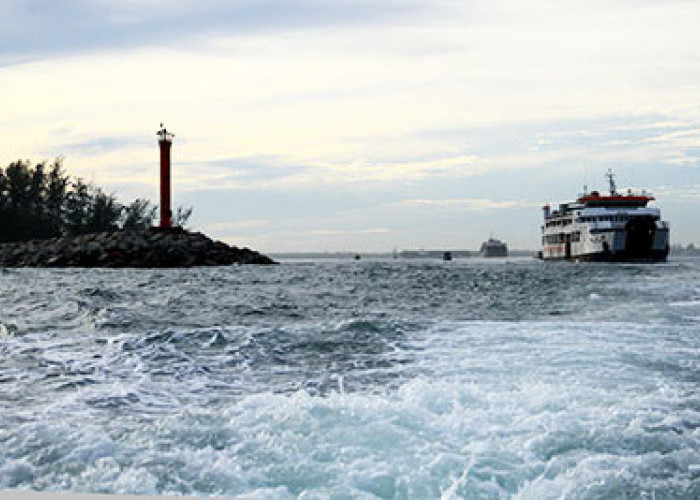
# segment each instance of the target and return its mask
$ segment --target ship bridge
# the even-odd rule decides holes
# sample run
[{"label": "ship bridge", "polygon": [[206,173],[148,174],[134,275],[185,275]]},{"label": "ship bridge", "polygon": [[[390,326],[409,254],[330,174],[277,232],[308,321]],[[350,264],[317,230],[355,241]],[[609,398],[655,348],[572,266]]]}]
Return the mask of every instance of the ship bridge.
[{"label": "ship bridge", "polygon": [[654,200],[655,198],[644,191],[641,193],[634,193],[631,189],[625,194],[618,193],[613,172],[610,170],[605,174],[609,182],[609,195],[601,195],[597,190],[590,193],[585,193],[577,199],[578,203],[586,207],[636,208],[645,207],[649,202]]},{"label": "ship bridge", "polygon": [[596,190],[588,194],[578,198],[578,203],[587,207],[610,207],[631,208],[646,207],[647,203],[655,199],[654,197],[644,194],[640,195],[631,193],[624,195],[615,194],[608,196],[602,196]]}]

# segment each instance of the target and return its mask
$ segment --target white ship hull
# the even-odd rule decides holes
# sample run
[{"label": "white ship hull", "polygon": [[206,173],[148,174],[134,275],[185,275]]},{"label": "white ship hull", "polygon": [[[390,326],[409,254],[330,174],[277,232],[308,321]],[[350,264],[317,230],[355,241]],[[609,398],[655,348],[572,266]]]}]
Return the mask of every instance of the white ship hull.
[{"label": "white ship hull", "polygon": [[557,237],[558,243],[545,243],[542,254],[543,260],[569,260],[607,262],[665,262],[668,256],[669,246],[669,231],[665,223],[655,223],[651,226],[644,223],[645,227],[641,235],[639,230],[623,228],[596,230],[586,225],[572,225],[571,230],[563,233],[565,237]]}]

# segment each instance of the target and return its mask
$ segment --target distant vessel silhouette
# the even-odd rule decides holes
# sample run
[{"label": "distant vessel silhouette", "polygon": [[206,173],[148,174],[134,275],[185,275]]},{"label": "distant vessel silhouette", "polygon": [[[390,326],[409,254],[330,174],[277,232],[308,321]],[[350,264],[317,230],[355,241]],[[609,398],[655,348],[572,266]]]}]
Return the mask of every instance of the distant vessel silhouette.
[{"label": "distant vessel silhouette", "polygon": [[482,244],[480,251],[480,255],[484,257],[505,257],[508,255],[507,244],[495,238],[491,237]]}]

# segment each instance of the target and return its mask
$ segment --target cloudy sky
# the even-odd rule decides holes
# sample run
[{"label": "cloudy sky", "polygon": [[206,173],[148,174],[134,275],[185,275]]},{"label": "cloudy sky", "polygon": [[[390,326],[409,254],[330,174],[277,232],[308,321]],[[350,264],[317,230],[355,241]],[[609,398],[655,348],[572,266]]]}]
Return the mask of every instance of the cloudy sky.
[{"label": "cloudy sky", "polygon": [[394,248],[476,248],[490,233],[507,241],[511,248],[537,248],[542,202],[570,201],[584,186],[603,189],[605,170],[614,168],[620,186],[650,189],[671,225],[674,243],[700,242],[700,3],[695,0],[458,0],[199,0],[195,1],[79,0],[0,0],[0,165],[18,159],[43,160],[63,155],[68,172],[115,192],[124,201],[143,196],[157,202],[158,151],[155,133],[161,121],[176,134],[173,150],[174,205],[194,206],[192,226],[217,238],[267,252],[321,250],[388,251]]}]

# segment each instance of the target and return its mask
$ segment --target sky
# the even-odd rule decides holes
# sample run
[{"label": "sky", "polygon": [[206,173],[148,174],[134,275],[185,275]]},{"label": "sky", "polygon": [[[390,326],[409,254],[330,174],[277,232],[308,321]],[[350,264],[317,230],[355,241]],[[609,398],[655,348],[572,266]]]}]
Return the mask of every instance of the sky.
[{"label": "sky", "polygon": [[478,0],[229,0],[165,1],[109,0],[0,0],[0,166],[22,158],[36,162],[61,157],[68,172],[115,193],[123,203],[142,196],[158,203],[158,149],[156,133],[162,121],[173,133],[173,204],[194,207],[190,227],[232,244],[266,252],[321,251],[385,252],[395,249],[477,249],[490,234],[506,241],[510,248],[538,249],[542,204],[572,201],[584,188],[605,189],[605,171],[614,169],[619,187],[650,190],[671,226],[671,243],[700,244],[700,2],[693,0]]}]

